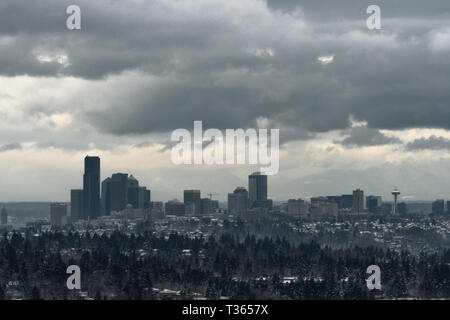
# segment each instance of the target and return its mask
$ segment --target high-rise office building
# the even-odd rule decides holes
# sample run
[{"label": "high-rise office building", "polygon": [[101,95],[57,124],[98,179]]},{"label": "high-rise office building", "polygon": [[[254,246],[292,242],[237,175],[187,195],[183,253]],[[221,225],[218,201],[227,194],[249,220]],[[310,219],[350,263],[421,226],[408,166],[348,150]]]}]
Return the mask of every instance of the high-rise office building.
[{"label": "high-rise office building", "polygon": [[148,209],[151,208],[151,202],[152,204],[151,197],[151,190],[145,189],[145,193],[144,196],[145,194],[144,203],[144,209]]},{"label": "high-rise office building", "polygon": [[79,190],[78,189],[74,190],[71,190],[71,220],[74,222],[79,221],[77,220],[82,219],[83,215],[83,190]]},{"label": "high-rise office building", "polygon": [[353,195],[351,194],[347,194],[349,195],[333,196],[326,196],[327,199],[331,202],[338,204],[338,209],[352,209],[353,205]]},{"label": "high-rise office building", "polygon": [[[287,205],[287,212],[288,214],[301,215],[306,216],[309,212],[309,205],[304,200],[300,199],[289,199]],[[335,203],[337,202],[333,200],[329,200],[330,202]]]},{"label": "high-rise office building", "polygon": [[149,205],[151,213],[151,217],[156,219],[160,219],[164,218],[164,207],[163,202],[159,201],[151,201]]},{"label": "high-rise office building", "polygon": [[166,202],[165,207],[165,214],[167,215],[184,216],[185,214],[185,204],[181,202],[176,199]]},{"label": "high-rise office building", "polygon": [[127,192],[128,204],[132,205],[134,209],[138,209],[139,207],[139,182],[132,174],[128,179],[128,187]]},{"label": "high-rise office building", "polygon": [[67,221],[67,206],[66,204],[58,203],[52,203],[50,206],[50,218],[52,226],[63,226]]},{"label": "high-rise office building", "polygon": [[128,203],[127,195],[128,191],[128,174],[122,173],[115,173],[109,178],[105,179],[102,183],[102,211],[104,215],[110,215],[111,211],[121,211],[125,209]]},{"label": "high-rise office building", "polygon": [[246,212],[249,207],[248,203],[249,201],[249,195],[247,190],[243,187],[237,187],[233,192],[228,194],[228,212],[232,214],[235,213]]},{"label": "high-rise office building", "polygon": [[7,225],[8,223],[8,216],[5,206],[3,206],[1,213],[1,225]]},{"label": "high-rise office building", "polygon": [[366,197],[366,208],[372,213],[378,213],[381,211],[382,201],[382,197],[380,196],[375,196],[371,195]]},{"label": "high-rise office building", "polygon": [[445,211],[445,201],[442,199],[436,199],[432,204],[432,213],[435,214],[443,214]]},{"label": "high-rise office building", "polygon": [[213,200],[210,198],[202,198],[201,201],[201,214],[208,214],[215,213],[219,206],[218,200]]},{"label": "high-rise office building", "polygon": [[107,213],[111,210],[108,210],[106,201],[108,190],[108,182],[109,182],[111,178],[108,177],[101,182],[101,194],[100,199],[101,211],[101,215],[104,216],[109,214]]},{"label": "high-rise office building", "polygon": [[357,189],[353,191],[353,200],[352,211],[355,213],[360,213],[364,212],[364,194],[363,190]]},{"label": "high-rise office building", "polygon": [[341,207],[342,197],[340,196],[327,196],[325,197],[329,200],[327,201],[333,202],[337,204],[338,204],[338,208],[341,209]]},{"label": "high-rise office building", "polygon": [[340,204],[339,209],[351,209],[353,206],[353,195],[351,194],[346,194],[348,195],[343,195],[341,196],[341,200]]},{"label": "high-rise office building", "polygon": [[142,186],[140,186],[138,192],[138,208],[141,209],[145,209],[149,208],[149,206],[151,198],[151,192],[146,187]]},{"label": "high-rise office building", "polygon": [[183,201],[186,207],[190,208],[192,214],[198,215],[201,214],[201,203],[200,190],[184,190],[184,199]]},{"label": "high-rise office building", "polygon": [[259,205],[266,202],[267,198],[268,191],[267,175],[261,174],[259,171],[249,175],[249,207],[251,208]]},{"label": "high-rise office building", "polygon": [[83,220],[89,220],[87,219],[93,220],[100,216],[100,157],[92,157],[86,156],[84,164],[85,165],[84,170],[85,168],[83,179],[83,203],[84,207],[83,214]]}]

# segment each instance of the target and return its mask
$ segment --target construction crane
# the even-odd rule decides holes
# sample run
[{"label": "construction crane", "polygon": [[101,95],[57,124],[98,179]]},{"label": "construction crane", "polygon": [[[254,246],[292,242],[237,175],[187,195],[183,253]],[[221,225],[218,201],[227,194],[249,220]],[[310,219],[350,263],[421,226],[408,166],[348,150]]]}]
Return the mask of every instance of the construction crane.
[{"label": "construction crane", "polygon": [[207,193],[207,195],[208,195],[210,200],[212,200],[212,197],[215,196],[220,195],[217,193]]}]

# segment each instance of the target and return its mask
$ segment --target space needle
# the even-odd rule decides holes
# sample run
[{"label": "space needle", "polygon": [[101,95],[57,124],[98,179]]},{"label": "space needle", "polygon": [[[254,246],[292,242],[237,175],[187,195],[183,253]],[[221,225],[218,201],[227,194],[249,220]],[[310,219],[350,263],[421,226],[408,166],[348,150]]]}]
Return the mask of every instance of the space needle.
[{"label": "space needle", "polygon": [[397,188],[393,191],[392,192],[393,197],[394,195],[394,200],[393,215],[396,215],[397,211],[397,199],[400,194],[400,191],[397,190]]}]

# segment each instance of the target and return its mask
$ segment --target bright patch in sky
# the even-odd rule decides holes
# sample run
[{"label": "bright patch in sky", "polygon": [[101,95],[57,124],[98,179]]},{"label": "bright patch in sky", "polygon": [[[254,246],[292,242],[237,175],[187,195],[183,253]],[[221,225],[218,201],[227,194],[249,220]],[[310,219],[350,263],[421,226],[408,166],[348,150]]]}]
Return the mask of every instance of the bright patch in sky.
[{"label": "bright patch in sky", "polygon": [[328,56],[319,56],[317,59],[322,65],[326,65],[332,63],[334,60],[334,56],[332,55]]},{"label": "bright patch in sky", "polygon": [[275,54],[274,50],[271,48],[254,48],[250,50],[250,52],[251,54],[259,57],[273,57]]},{"label": "bright patch in sky", "polygon": [[67,55],[57,55],[53,56],[47,55],[39,55],[35,58],[41,63],[51,63],[56,62],[66,67],[70,65],[69,60]]}]

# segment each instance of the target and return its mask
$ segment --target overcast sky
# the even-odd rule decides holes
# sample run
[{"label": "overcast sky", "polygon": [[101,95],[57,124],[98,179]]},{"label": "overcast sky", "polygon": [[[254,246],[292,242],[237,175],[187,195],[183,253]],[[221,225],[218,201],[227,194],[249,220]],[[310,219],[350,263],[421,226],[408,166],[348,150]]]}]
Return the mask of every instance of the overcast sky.
[{"label": "overcast sky", "polygon": [[[280,173],[269,178],[269,195],[273,200],[350,193],[356,187],[391,200],[390,191],[398,186],[404,200],[450,199],[450,1],[391,0],[387,1],[341,0],[328,1],[262,0],[76,0],[0,0],[0,201],[68,201],[71,189],[82,187],[83,159],[86,154],[101,156],[102,179],[117,171],[132,174],[151,189],[153,201],[182,198],[182,189],[195,188],[219,194],[221,201],[237,186],[247,186],[247,175],[257,168],[250,166],[176,166],[171,163],[170,133],[177,128],[192,129],[194,120],[203,120],[203,128],[255,128],[261,125],[281,129]],[[71,3],[81,6],[81,31],[69,31],[66,27],[66,9]],[[382,30],[368,30],[366,9],[371,3],[381,6]]]}]

